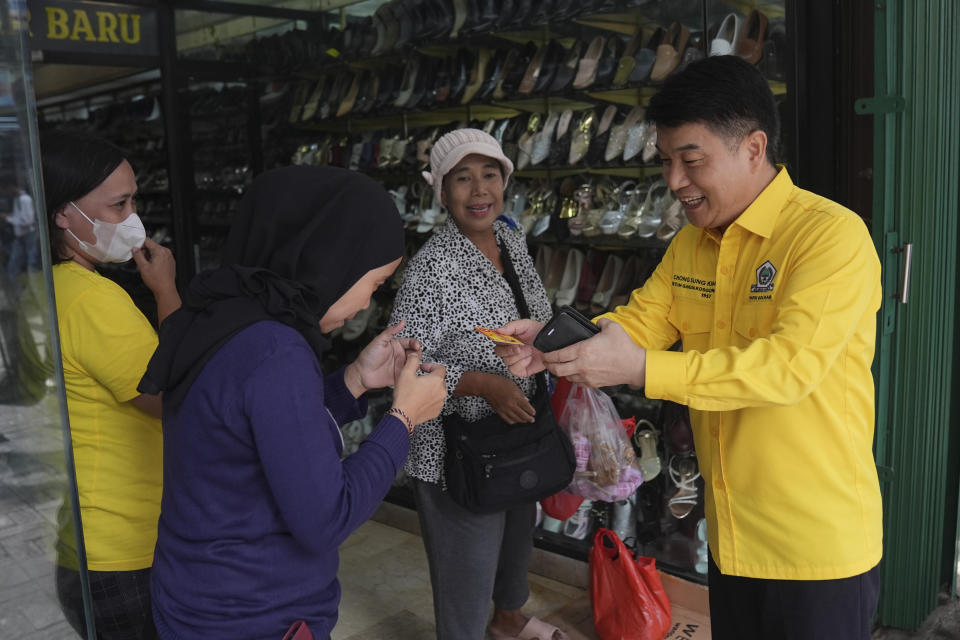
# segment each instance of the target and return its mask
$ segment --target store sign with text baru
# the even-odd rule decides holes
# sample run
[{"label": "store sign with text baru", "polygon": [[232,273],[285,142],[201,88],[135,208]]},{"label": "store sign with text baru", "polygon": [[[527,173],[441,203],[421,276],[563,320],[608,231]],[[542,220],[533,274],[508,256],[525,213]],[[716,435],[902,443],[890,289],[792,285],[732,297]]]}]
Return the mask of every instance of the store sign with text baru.
[{"label": "store sign with text baru", "polygon": [[69,0],[33,0],[28,3],[31,46],[33,50],[118,55],[156,56],[158,52],[157,19],[155,10],[150,8],[110,3],[73,1]]}]

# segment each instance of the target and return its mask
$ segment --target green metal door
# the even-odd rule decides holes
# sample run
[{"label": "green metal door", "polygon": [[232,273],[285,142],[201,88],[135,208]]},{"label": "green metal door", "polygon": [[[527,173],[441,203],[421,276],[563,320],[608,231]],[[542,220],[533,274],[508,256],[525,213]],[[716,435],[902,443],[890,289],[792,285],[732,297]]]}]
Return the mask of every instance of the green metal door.
[{"label": "green metal door", "polygon": [[915,630],[936,605],[943,569],[944,532],[956,532],[955,505],[957,477],[950,472],[950,409],[959,372],[953,372],[956,319],[958,192],[960,169],[960,3],[955,0],[881,0],[875,3],[875,97],[857,102],[857,111],[875,117],[874,210],[874,238],[883,263],[885,298],[880,318],[877,358],[877,429],[876,454],[884,495],[885,551],[882,566],[882,587],[878,621],[883,624]]}]

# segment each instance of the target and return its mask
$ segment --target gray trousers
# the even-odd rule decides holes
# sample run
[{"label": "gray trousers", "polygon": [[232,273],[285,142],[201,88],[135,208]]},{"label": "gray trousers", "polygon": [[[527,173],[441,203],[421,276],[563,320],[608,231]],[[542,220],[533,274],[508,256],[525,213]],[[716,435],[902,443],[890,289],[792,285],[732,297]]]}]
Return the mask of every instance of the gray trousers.
[{"label": "gray trousers", "polygon": [[529,596],[527,573],[533,545],[533,532],[536,516],[536,504],[532,503],[494,514],[476,514],[458,505],[438,484],[414,480],[414,494],[430,571],[438,640],[484,640],[491,598],[498,609],[517,610],[525,604]]}]

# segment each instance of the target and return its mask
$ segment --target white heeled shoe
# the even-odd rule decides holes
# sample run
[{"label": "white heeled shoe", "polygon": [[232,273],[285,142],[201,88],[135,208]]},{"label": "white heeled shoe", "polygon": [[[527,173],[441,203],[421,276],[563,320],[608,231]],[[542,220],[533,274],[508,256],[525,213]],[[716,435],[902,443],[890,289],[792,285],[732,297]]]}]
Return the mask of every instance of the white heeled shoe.
[{"label": "white heeled shoe", "polygon": [[557,306],[571,305],[575,299],[581,273],[583,266],[584,254],[575,248],[568,251],[562,278],[557,290],[555,301]]}]

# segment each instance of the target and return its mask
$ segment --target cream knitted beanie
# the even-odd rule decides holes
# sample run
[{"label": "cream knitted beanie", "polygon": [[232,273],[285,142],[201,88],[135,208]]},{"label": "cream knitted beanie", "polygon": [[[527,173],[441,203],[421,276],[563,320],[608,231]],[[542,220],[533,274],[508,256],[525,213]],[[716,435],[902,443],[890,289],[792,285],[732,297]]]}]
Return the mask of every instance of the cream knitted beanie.
[{"label": "cream knitted beanie", "polygon": [[504,188],[514,169],[513,164],[505,155],[496,139],[482,130],[469,128],[452,130],[435,142],[430,153],[430,171],[421,172],[427,183],[433,186],[437,204],[440,205],[443,177],[467,155],[477,154],[493,158],[499,162],[503,170]]}]

